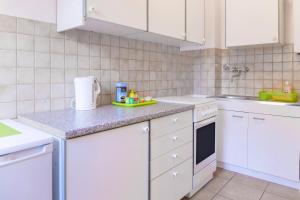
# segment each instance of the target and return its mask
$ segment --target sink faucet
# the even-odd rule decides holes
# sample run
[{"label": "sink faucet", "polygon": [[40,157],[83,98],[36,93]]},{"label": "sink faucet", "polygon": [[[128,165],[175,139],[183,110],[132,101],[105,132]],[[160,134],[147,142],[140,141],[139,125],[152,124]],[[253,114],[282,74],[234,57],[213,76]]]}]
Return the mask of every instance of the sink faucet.
[{"label": "sink faucet", "polygon": [[233,79],[237,77],[241,77],[240,76],[242,72],[246,73],[249,72],[249,67],[245,66],[239,66],[236,64],[234,65],[227,64],[223,65],[223,70],[228,72],[232,72],[236,74],[233,74],[231,78],[231,82],[233,82]]}]

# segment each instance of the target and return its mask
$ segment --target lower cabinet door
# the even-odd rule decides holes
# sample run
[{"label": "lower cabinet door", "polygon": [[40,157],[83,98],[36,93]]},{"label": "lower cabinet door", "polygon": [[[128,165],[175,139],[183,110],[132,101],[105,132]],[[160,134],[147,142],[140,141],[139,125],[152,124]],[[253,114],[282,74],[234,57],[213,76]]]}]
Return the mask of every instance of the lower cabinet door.
[{"label": "lower cabinet door", "polygon": [[248,117],[248,113],[240,112],[228,111],[224,110],[219,112],[218,120],[217,125],[217,157],[218,161],[229,164],[241,167],[247,167],[247,139]]},{"label": "lower cabinet door", "polygon": [[192,190],[192,177],[193,173],[192,168],[192,159],[189,159],[183,163],[167,172],[159,177],[151,181],[151,200],[179,200],[181,199]]},{"label": "lower cabinet door", "polygon": [[300,142],[300,136],[299,132],[300,128],[300,119],[296,118],[256,114],[249,114],[248,146],[248,168],[254,170],[279,177],[295,181],[299,181],[299,164]]},{"label": "lower cabinet door", "polygon": [[149,200],[149,129],[148,122],[141,123],[119,128],[69,140],[67,140],[66,156],[66,200]]}]

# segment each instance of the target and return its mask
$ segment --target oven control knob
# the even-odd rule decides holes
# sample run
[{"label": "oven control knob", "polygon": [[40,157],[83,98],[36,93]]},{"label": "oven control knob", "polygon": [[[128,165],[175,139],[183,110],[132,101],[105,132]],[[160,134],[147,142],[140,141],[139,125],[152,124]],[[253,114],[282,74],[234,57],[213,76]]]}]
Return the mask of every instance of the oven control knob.
[{"label": "oven control knob", "polygon": [[177,154],[173,154],[172,157],[173,158],[175,159],[179,156]]},{"label": "oven control knob", "polygon": [[177,141],[178,137],[179,136],[173,136],[172,140],[173,138],[173,141]]}]

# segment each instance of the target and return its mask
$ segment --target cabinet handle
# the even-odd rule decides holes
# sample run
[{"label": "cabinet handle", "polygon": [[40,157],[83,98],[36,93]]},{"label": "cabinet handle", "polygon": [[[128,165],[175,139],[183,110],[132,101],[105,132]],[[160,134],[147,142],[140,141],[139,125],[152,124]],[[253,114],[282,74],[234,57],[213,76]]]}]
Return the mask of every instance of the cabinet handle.
[{"label": "cabinet handle", "polygon": [[241,119],[245,117],[237,115],[236,115],[232,115],[233,118],[240,118]]},{"label": "cabinet handle", "polygon": [[173,158],[175,159],[179,156],[177,154],[173,154],[172,157]]},{"label": "cabinet handle", "polygon": [[259,118],[255,117],[252,119],[260,121],[264,121],[266,119],[262,118]]},{"label": "cabinet handle", "polygon": [[172,137],[173,141],[177,141],[178,137],[179,136],[174,136]]},{"label": "cabinet handle", "polygon": [[149,134],[149,127],[145,127],[144,129],[143,127],[143,132],[147,134],[148,132]]},{"label": "cabinet handle", "polygon": [[176,177],[180,174],[177,172],[173,172],[172,176],[173,174],[173,177]]},{"label": "cabinet handle", "polygon": [[178,119],[177,117],[173,119],[174,124],[175,123],[179,120]]},{"label": "cabinet handle", "polygon": [[95,12],[96,8],[95,10],[95,7],[91,6],[90,8],[89,6],[89,12]]}]

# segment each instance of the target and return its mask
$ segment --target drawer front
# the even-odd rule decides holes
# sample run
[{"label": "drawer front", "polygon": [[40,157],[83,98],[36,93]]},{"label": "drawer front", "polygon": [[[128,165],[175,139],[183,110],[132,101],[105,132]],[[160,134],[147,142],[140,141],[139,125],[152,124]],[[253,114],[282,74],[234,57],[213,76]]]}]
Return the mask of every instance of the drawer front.
[{"label": "drawer front", "polygon": [[193,139],[193,127],[191,126],[184,128],[168,135],[156,139],[152,139],[151,137],[151,161],[159,156],[164,154],[176,148],[192,141]]},{"label": "drawer front", "polygon": [[172,115],[156,119],[152,120],[151,121],[151,138],[154,138],[162,136],[170,133],[176,130],[181,129],[188,126],[192,126],[193,124],[192,115],[192,111],[186,111],[188,112],[179,113]]},{"label": "drawer front", "polygon": [[192,159],[189,159],[177,167],[174,168],[170,170],[164,174],[155,179],[151,181],[151,200],[179,200],[181,199],[192,190]]},{"label": "drawer front", "polygon": [[193,146],[192,142],[191,142],[187,144],[163,155],[151,161],[151,179],[153,179],[161,174],[162,174],[167,171],[181,163],[190,158],[192,158],[193,152]]}]

